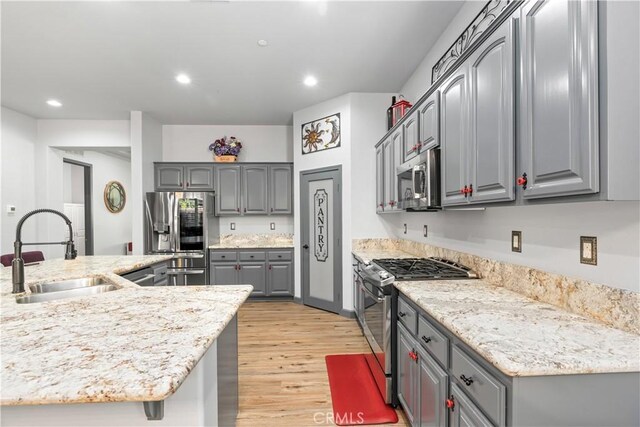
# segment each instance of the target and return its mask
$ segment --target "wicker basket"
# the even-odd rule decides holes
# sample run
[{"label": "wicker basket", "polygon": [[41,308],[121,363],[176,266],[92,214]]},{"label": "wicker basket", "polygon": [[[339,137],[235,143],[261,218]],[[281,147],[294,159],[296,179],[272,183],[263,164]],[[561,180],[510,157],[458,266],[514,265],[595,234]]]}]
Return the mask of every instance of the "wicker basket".
[{"label": "wicker basket", "polygon": [[237,160],[237,156],[231,155],[223,155],[219,156],[214,156],[215,163],[216,162],[223,162],[221,163],[236,162]]}]

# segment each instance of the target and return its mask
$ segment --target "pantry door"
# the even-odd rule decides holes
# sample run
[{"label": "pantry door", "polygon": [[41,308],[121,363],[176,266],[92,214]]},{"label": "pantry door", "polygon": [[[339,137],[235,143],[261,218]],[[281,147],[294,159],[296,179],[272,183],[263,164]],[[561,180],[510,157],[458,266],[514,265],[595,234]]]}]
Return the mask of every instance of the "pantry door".
[{"label": "pantry door", "polygon": [[302,298],[303,304],[336,313],[340,313],[342,306],[342,248],[341,165],[332,167],[301,172],[301,218]]}]

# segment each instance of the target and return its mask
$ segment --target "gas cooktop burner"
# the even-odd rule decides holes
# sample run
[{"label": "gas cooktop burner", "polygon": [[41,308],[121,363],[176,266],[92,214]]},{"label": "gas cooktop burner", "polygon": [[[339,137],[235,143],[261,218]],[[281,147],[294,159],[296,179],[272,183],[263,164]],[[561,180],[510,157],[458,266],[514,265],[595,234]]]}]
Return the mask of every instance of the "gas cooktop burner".
[{"label": "gas cooktop burner", "polygon": [[478,278],[477,274],[468,268],[448,260],[437,258],[408,258],[404,259],[374,259],[372,262],[396,278],[394,280],[426,280],[449,279],[469,279]]}]

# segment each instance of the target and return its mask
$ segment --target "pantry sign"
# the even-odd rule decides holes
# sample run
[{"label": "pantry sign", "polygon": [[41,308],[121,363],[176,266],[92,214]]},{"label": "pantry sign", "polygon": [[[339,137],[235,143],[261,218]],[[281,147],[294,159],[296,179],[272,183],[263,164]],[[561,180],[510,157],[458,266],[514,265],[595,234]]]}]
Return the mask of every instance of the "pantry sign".
[{"label": "pantry sign", "polygon": [[319,189],[315,191],[314,200],[314,249],[316,260],[320,262],[325,262],[327,259],[329,254],[328,247],[328,232],[329,228],[327,212],[328,212],[328,193],[323,189]]}]

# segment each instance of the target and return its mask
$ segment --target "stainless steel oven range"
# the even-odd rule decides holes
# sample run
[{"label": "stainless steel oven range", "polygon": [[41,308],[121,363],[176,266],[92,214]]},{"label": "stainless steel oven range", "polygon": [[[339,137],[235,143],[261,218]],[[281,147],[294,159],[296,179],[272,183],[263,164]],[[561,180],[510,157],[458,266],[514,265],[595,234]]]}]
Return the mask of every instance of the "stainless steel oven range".
[{"label": "stainless steel oven range", "polygon": [[392,285],[394,281],[453,279],[469,279],[478,277],[472,270],[450,261],[438,258],[408,258],[404,259],[374,259],[370,265],[356,264],[354,277],[357,282],[356,307],[356,314],[364,335],[368,342],[372,352],[366,356],[367,361],[381,393],[387,403],[392,403],[393,395],[393,386],[392,375],[395,358],[392,346]]}]

